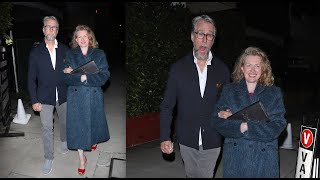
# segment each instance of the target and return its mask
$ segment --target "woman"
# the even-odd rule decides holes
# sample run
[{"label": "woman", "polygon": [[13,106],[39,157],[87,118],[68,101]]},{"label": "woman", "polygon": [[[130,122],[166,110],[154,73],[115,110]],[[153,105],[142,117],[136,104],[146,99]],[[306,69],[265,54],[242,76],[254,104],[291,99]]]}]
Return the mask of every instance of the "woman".
[{"label": "woman", "polygon": [[[64,71],[66,74],[66,83],[68,84],[67,105],[67,136],[68,148],[78,150],[80,165],[78,169],[79,176],[85,174],[85,168],[87,160],[83,151],[94,150],[97,148],[97,143],[103,142],[109,140],[110,137],[104,109],[104,100],[102,88],[101,88],[106,82],[110,76],[108,69],[108,65],[104,51],[98,48],[98,43],[92,30],[87,25],[78,25],[73,34],[73,38],[70,44],[71,48],[66,55],[65,67]],[[92,60],[98,65],[99,72],[94,74],[71,73],[72,70]]]},{"label": "woman", "polygon": [[[213,123],[215,128],[225,137],[223,149],[223,176],[226,178],[236,177],[249,178],[265,178],[270,177],[275,178],[279,178],[278,138],[280,134],[286,126],[285,111],[281,89],[273,85],[274,79],[269,61],[265,53],[257,47],[248,47],[239,58],[232,73],[233,83],[228,84],[223,88],[219,99],[213,114]],[[240,120],[226,120],[232,114],[257,101],[261,102],[265,108],[267,114],[270,121],[255,121],[255,120],[244,122]]]}]

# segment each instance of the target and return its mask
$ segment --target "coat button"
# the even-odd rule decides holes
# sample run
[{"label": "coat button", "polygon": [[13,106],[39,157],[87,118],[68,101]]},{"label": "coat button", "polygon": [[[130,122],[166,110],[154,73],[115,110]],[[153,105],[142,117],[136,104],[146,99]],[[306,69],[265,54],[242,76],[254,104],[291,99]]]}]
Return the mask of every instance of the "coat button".
[{"label": "coat button", "polygon": [[265,150],[265,148],[263,148],[262,151],[263,153]]},{"label": "coat button", "polygon": [[234,143],[234,146],[237,146],[237,143]]},{"label": "coat button", "polygon": [[77,89],[74,90],[77,91]]}]

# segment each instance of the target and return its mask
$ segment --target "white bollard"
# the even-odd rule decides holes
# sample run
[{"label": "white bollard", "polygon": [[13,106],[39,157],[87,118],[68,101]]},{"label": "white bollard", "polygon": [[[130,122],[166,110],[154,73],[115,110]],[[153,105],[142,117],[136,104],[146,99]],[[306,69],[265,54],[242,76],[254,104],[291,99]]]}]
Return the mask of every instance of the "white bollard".
[{"label": "white bollard", "polygon": [[26,115],[25,110],[23,106],[22,101],[21,99],[18,99],[17,113],[14,118],[13,121],[14,123],[23,124],[27,124],[31,116],[31,114],[27,114]]},{"label": "white bollard", "polygon": [[286,132],[287,130],[287,135],[282,145],[281,147],[280,145],[280,148],[287,149],[294,149],[292,141],[292,134],[291,123],[288,123],[287,125]]}]

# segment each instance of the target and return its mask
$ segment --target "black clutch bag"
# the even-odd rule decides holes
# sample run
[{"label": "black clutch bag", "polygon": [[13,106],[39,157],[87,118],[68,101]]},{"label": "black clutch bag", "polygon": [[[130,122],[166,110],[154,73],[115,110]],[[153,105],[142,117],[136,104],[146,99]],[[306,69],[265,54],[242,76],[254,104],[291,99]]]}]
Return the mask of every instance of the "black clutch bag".
[{"label": "black clutch bag", "polygon": [[94,74],[99,72],[99,69],[94,61],[95,60],[92,60],[87,63],[75,69],[70,73],[72,74],[76,73],[89,74]]},{"label": "black clutch bag", "polygon": [[252,120],[257,121],[267,122],[270,121],[263,105],[260,101],[258,101],[248,106],[237,112],[233,114],[226,119],[231,120],[241,120],[245,122]]}]

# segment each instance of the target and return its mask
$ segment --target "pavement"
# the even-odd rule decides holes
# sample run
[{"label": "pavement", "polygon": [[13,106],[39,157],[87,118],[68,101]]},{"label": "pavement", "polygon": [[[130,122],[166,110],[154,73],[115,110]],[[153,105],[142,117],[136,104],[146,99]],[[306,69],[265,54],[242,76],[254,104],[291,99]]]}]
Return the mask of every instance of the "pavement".
[{"label": "pavement", "polygon": [[[79,162],[78,157],[78,152],[69,150],[67,154],[60,153],[59,127],[58,120],[54,120],[54,158],[52,171],[47,175],[42,174],[42,168],[44,160],[43,145],[41,137],[41,127],[40,116],[34,113],[31,107],[31,103],[23,102],[24,109],[26,114],[32,114],[29,122],[25,125],[12,122],[9,133],[23,132],[25,136],[9,137],[0,137],[0,177],[5,178],[90,178],[122,178],[126,177],[126,136],[125,128],[126,118],[126,106],[125,71],[119,66],[110,66],[111,76],[109,85],[105,88],[104,95],[105,110],[110,134],[110,140],[104,143],[100,143],[95,151],[91,151],[85,152],[87,159],[87,164],[85,176],[79,176],[77,170]],[[10,105],[17,108],[17,102]],[[55,112],[54,119],[57,119],[57,115]],[[18,112],[13,112],[14,116]]]},{"label": "pavement", "polygon": [[[143,144],[127,148],[126,152],[127,156],[127,177],[130,178],[186,178],[185,174],[183,164],[177,143],[174,144],[174,154],[170,156],[166,156],[161,152],[160,148],[160,144],[159,140],[155,140]],[[287,110],[286,117],[287,121],[291,126],[291,131],[287,131],[287,129],[285,129],[279,138],[279,146],[283,148],[279,148],[280,172],[280,178],[294,178],[297,164],[298,148],[300,134],[300,130],[302,122],[302,118],[304,114],[310,112],[319,111],[319,106],[312,108],[305,106],[304,107],[300,106],[301,107],[291,107]],[[223,171],[223,164],[221,160],[223,155],[222,152],[220,158],[216,166],[216,171],[215,178],[222,178],[223,176],[222,169]],[[291,138],[287,134],[291,135],[292,141],[287,141]],[[284,143],[290,146],[284,146],[283,147]]]}]

